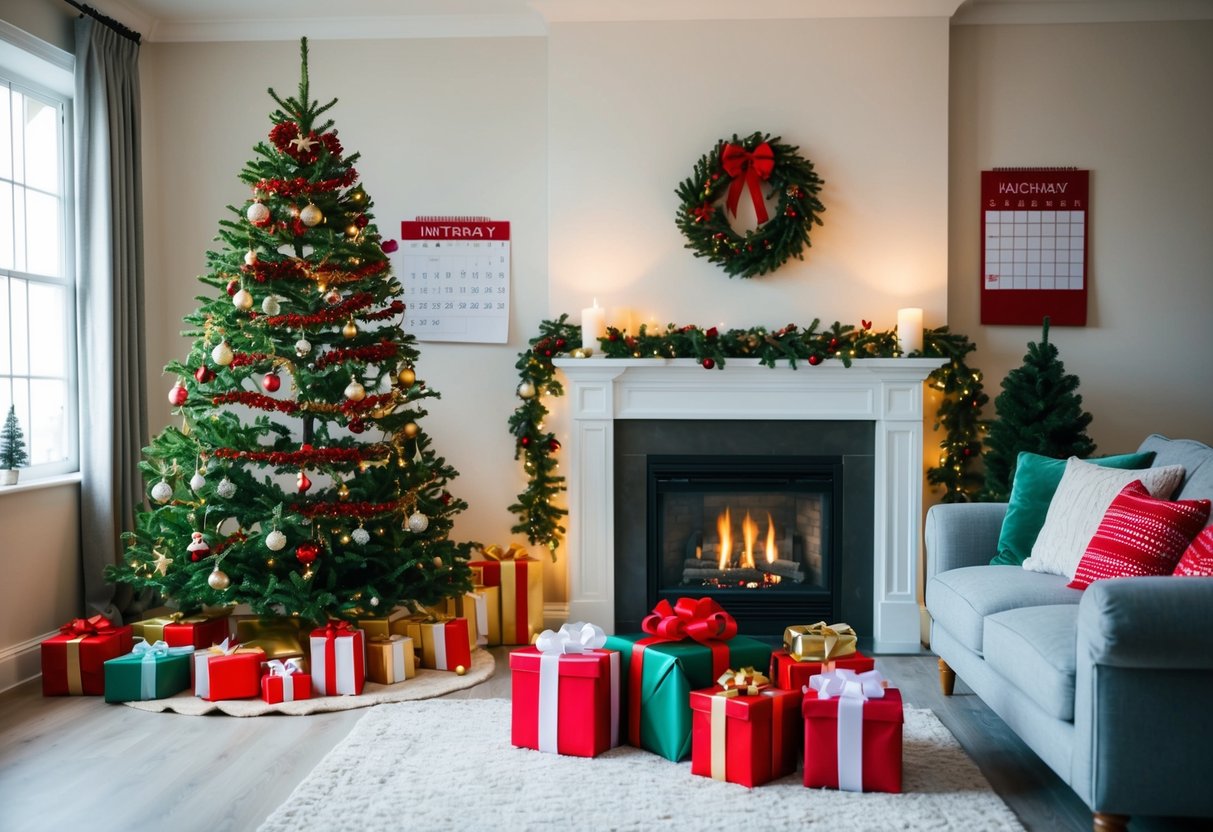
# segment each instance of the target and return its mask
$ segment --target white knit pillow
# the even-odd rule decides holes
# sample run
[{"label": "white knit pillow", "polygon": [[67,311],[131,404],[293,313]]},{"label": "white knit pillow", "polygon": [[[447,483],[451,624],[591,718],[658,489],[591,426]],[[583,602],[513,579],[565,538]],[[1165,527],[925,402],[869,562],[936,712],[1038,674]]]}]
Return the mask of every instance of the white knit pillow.
[{"label": "white knit pillow", "polygon": [[1136,470],[1109,469],[1071,457],[1067,461],[1062,479],[1049,505],[1044,523],[1028,558],[1022,563],[1025,570],[1062,575],[1072,580],[1083,555],[1109,506],[1122,488],[1135,480],[1141,480],[1152,497],[1168,500],[1182,482],[1185,472],[1182,466],[1176,465]]}]

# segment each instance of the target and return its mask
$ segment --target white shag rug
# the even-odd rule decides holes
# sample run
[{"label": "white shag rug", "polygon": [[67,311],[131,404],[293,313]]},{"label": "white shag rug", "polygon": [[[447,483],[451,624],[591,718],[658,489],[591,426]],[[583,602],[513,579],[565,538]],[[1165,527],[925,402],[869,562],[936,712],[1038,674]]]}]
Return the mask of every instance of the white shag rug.
[{"label": "white shag rug", "polygon": [[754,789],[691,775],[689,762],[677,763],[626,745],[593,759],[560,756],[512,747],[510,743],[510,701],[501,699],[435,700],[378,707],[369,712],[266,820],[258,832],[330,832],[398,829],[451,830],[642,830],[783,829],[819,828],[831,832],[913,830],[976,832],[1024,829],[950,733],[930,710],[905,710],[902,794],[862,794],[803,788],[800,772]]},{"label": "white shag rug", "polygon": [[394,685],[383,685],[367,681],[361,695],[319,697],[269,705],[260,698],[233,700],[209,701],[196,697],[188,690],[165,699],[123,703],[139,710],[158,712],[168,711],[188,715],[201,715],[217,712],[233,716],[248,717],[272,714],[303,715],[368,707],[375,705],[433,698],[478,685],[492,676],[495,669],[495,659],[484,648],[473,651],[471,669],[461,677],[452,672],[420,669],[415,677]]}]

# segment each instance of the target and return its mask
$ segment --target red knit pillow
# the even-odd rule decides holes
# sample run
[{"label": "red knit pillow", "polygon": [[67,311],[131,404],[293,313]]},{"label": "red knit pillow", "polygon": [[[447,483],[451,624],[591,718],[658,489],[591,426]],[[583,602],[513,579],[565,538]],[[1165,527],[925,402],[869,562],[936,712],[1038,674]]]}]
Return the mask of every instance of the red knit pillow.
[{"label": "red knit pillow", "polygon": [[1209,526],[1199,533],[1182,555],[1173,573],[1173,575],[1207,577],[1213,576],[1213,526]]},{"label": "red knit pillow", "polygon": [[1071,588],[1084,589],[1095,580],[1121,577],[1171,574],[1177,561],[1208,520],[1210,509],[1210,500],[1189,500],[1167,501],[1152,497],[1140,481],[1134,481],[1124,487],[1111,503],[1080,561],[1073,580],[1067,585]]}]

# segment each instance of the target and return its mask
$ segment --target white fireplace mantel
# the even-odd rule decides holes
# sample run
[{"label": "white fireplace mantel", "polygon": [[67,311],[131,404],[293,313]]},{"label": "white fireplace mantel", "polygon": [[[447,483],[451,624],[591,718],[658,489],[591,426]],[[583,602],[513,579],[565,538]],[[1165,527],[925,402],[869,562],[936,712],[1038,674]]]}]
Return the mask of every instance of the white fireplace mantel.
[{"label": "white fireplace mantel", "polygon": [[768,368],[753,359],[729,359],[724,370],[705,371],[694,359],[569,359],[553,362],[566,375],[571,419],[568,453],[568,494],[569,620],[590,620],[614,632],[614,421],[621,419],[712,419],[855,420],[875,423],[873,543],[873,638],[876,651],[918,650],[920,624],[917,587],[923,472],[923,381],[944,359],[856,359],[849,369],[836,359],[814,366]]}]

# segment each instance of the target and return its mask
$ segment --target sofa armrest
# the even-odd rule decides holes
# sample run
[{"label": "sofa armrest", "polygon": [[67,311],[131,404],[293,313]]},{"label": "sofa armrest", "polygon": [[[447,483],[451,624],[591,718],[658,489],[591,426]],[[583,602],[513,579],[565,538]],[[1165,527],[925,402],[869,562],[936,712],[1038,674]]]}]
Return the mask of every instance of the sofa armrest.
[{"label": "sofa armrest", "polygon": [[951,503],[932,506],[926,515],[925,534],[928,579],[939,573],[962,567],[987,564],[997,553],[997,544],[1007,507],[1007,503]]},{"label": "sofa armrest", "polygon": [[1126,668],[1213,669],[1213,578],[1179,577],[1167,576],[1108,579],[1096,581],[1085,590],[1079,609],[1077,654],[1080,662]]}]

